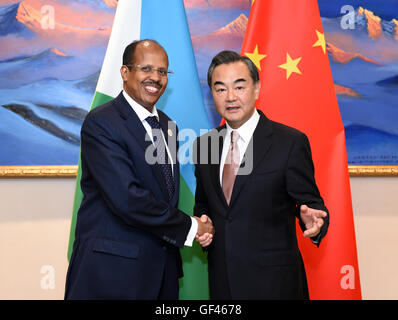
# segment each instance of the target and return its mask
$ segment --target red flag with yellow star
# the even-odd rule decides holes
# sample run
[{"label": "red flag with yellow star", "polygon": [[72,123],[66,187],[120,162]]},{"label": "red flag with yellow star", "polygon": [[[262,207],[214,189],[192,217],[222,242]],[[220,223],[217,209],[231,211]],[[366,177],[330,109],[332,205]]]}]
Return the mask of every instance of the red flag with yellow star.
[{"label": "red flag with yellow star", "polygon": [[256,103],[256,107],[264,112],[268,118],[296,128],[305,133],[310,141],[315,169],[315,176],[318,186],[330,213],[330,225],[326,236],[318,248],[307,239],[302,237],[302,232],[298,232],[299,243],[305,265],[311,299],[361,299],[361,293],[351,199],[344,131],[335,93],[317,1],[313,0],[253,0],[241,54],[249,57],[256,65],[260,72],[261,89],[260,96]]}]

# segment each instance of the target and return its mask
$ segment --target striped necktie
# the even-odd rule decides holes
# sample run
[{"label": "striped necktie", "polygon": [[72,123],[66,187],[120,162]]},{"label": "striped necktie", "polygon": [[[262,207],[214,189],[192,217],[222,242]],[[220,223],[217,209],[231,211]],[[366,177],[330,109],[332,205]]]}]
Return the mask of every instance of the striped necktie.
[{"label": "striped necktie", "polygon": [[175,187],[172,172],[172,168],[167,154],[166,147],[164,140],[161,134],[161,127],[159,122],[156,116],[151,117],[146,118],[147,123],[151,126],[152,130],[152,134],[155,147],[155,156],[157,157],[158,161],[157,161],[161,168],[163,172],[165,179],[168,192],[169,200],[173,197],[175,191]]}]

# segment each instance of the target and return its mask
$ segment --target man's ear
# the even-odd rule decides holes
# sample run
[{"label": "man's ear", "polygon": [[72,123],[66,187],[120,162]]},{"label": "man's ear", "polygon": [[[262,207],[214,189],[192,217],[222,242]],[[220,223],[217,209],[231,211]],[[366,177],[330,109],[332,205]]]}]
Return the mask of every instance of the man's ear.
[{"label": "man's ear", "polygon": [[259,98],[259,94],[261,89],[261,83],[259,79],[255,85],[255,98],[256,96],[255,100],[257,100]]},{"label": "man's ear", "polygon": [[123,80],[123,81],[127,81],[129,70],[127,66],[123,65],[120,70],[121,76]]}]

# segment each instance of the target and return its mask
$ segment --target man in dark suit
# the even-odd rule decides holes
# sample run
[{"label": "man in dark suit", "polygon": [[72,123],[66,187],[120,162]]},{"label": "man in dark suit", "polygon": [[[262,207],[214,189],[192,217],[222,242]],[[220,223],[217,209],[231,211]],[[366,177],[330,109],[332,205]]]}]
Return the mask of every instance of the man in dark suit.
[{"label": "man in dark suit", "polygon": [[309,142],[304,134],[295,129],[270,120],[259,110],[255,109],[255,102],[259,95],[260,87],[259,75],[256,67],[251,60],[232,51],[223,51],[214,57],[208,71],[208,81],[217,111],[226,121],[226,125],[217,128],[196,140],[194,157],[196,162],[195,172],[197,181],[194,213],[198,216],[206,214],[213,223],[216,233],[213,237],[205,234],[197,239],[208,251],[208,262],[210,295],[211,299],[308,299],[308,290],[304,267],[296,237],[296,218],[298,218],[305,237],[309,238],[318,246],[325,235],[329,224],[329,215],[314,180],[314,170]]},{"label": "man in dark suit", "polygon": [[81,154],[82,173],[81,184],[84,197],[77,216],[75,242],[67,275],[65,299],[178,299],[178,277],[182,277],[182,265],[179,249],[185,245],[191,245],[195,235],[213,231],[211,224],[189,216],[177,209],[179,193],[179,166],[176,158],[178,133],[175,124],[161,111],[156,109],[155,104],[166,89],[168,78],[168,58],[166,52],[157,42],[150,40],[134,41],[125,49],[121,71],[124,90],[113,100],[92,110],[87,116],[81,130],[82,145]]}]

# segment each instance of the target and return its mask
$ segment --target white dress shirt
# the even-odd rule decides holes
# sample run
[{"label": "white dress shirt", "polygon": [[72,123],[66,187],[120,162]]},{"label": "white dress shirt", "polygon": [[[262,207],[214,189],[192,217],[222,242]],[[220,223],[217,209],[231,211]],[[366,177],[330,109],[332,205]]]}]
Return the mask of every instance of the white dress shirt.
[{"label": "white dress shirt", "polygon": [[[125,98],[129,104],[135,112],[142,123],[153,144],[152,128],[146,120],[147,117],[151,116],[155,116],[159,120],[158,112],[155,105],[153,108],[152,113],[145,108],[139,104],[133,99],[124,91],[122,93]],[[198,229],[198,222],[192,216],[191,218],[192,222],[191,227],[184,244],[187,246],[192,246],[194,239]],[[166,149],[170,162],[172,165],[172,171],[173,169],[173,161],[162,130],[160,130],[163,138]],[[177,189],[176,192],[180,192]]]},{"label": "white dress shirt", "polygon": [[239,136],[237,143],[239,148],[240,162],[241,163],[244,155],[246,151],[248,145],[253,135],[255,129],[258,123],[260,116],[255,108],[253,115],[241,126],[237,129],[231,128],[227,122],[226,124],[227,132],[225,138],[223,146],[220,164],[220,170],[219,174],[220,184],[222,187],[222,178],[224,166],[231,141],[231,132],[234,130],[238,132]]}]

